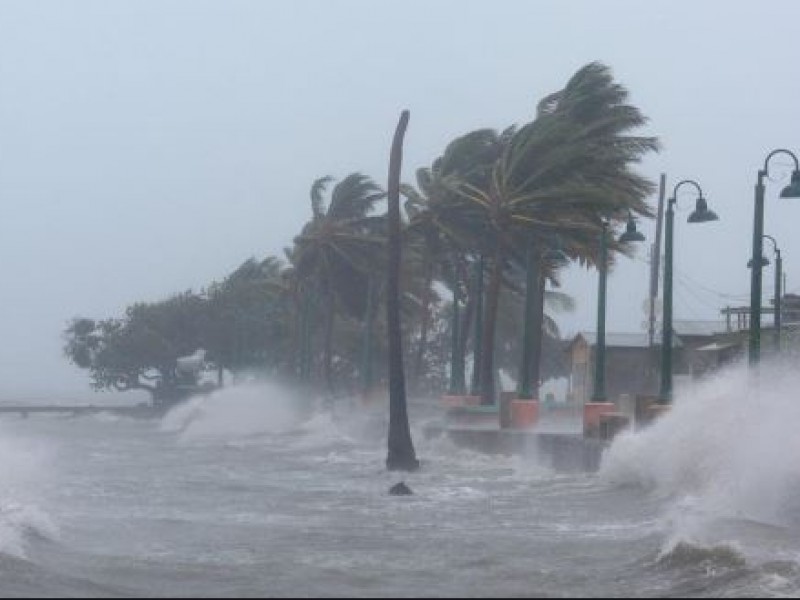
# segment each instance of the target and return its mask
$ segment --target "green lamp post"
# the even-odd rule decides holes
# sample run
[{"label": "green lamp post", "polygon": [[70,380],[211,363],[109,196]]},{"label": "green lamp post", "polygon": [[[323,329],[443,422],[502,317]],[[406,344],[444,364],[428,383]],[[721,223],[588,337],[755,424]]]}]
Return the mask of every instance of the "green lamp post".
[{"label": "green lamp post", "polygon": [[658,402],[665,405],[672,401],[672,354],[673,332],[672,318],[673,298],[673,248],[674,226],[674,207],[677,202],[677,191],[683,184],[694,186],[698,193],[695,209],[688,218],[688,223],[701,223],[719,220],[719,217],[713,211],[709,210],[701,188],[694,180],[683,180],[674,187],[672,196],[669,200],[666,216],[665,237],[664,303],[662,337],[661,362],[661,378]]},{"label": "green lamp post", "polygon": [[[782,306],[782,259],[780,250],[775,239],[771,235],[764,234],[762,238],[770,240],[772,245],[775,257],[774,307],[774,330],[775,328],[774,342],[776,354],[780,352],[781,348]],[[762,257],[761,266],[767,266],[770,264],[767,258]],[[747,264],[748,268],[752,268],[752,259]]]},{"label": "green lamp post", "polygon": [[751,269],[750,326],[749,345],[749,361],[751,365],[758,365],[760,358],[761,307],[763,256],[763,249],[764,199],[765,194],[764,179],[767,175],[769,162],[774,155],[785,154],[793,159],[795,168],[791,176],[791,183],[781,191],[780,198],[800,198],[800,164],[795,154],[785,149],[776,149],[769,153],[765,160],[764,168],[758,171],[757,183],[755,189],[755,207],[752,256],[751,263],[755,267]]},{"label": "green lamp post", "polygon": [[[601,403],[606,401],[605,377],[606,367],[606,355],[605,332],[606,309],[607,276],[608,254],[607,250],[608,242],[608,223],[603,220],[600,241],[600,253],[598,265],[599,276],[598,295],[597,329],[596,352],[593,391],[591,403]],[[626,231],[620,236],[619,241],[623,243],[640,242],[645,240],[644,234],[637,231],[635,222],[632,215],[629,215]]]}]

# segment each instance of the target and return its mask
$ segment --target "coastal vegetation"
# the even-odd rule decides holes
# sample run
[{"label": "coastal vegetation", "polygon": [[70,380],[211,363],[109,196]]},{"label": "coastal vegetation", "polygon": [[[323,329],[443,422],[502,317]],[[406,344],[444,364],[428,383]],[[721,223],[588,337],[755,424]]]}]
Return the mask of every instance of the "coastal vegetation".
[{"label": "coastal vegetation", "polygon": [[[612,230],[621,227],[632,216],[651,217],[647,199],[654,185],[633,169],[647,153],[659,150],[656,138],[635,134],[647,121],[606,66],[595,62],[578,69],[562,89],[541,99],[527,122],[499,129],[480,129],[455,137],[431,163],[416,170],[415,181],[398,185],[401,263],[392,266],[388,249],[390,223],[383,186],[362,172],[312,181],[309,195],[310,217],[281,257],[250,258],[220,281],[158,301],[133,303],[122,316],[103,319],[75,318],[64,331],[66,358],[88,373],[95,389],[144,390],[158,403],[180,398],[197,388],[202,371],[183,368],[181,360],[202,350],[201,365],[216,376],[216,385],[225,385],[226,372],[235,378],[256,372],[292,381],[329,396],[368,395],[390,386],[390,281],[396,281],[397,324],[392,348],[401,348],[411,394],[428,396],[473,392],[487,405],[496,401],[500,368],[516,378],[523,355],[529,357],[533,382],[564,373],[565,367],[554,320],[546,312],[571,306],[570,296],[553,290],[567,261],[554,258],[556,253],[589,268],[597,265],[603,222]],[[522,324],[532,318],[531,352],[523,353]],[[608,253],[610,263],[629,248],[614,241]],[[532,295],[534,311],[525,311],[525,294]],[[386,278],[389,268],[397,268],[396,278]],[[467,364],[471,364],[471,382],[467,383]]]}]

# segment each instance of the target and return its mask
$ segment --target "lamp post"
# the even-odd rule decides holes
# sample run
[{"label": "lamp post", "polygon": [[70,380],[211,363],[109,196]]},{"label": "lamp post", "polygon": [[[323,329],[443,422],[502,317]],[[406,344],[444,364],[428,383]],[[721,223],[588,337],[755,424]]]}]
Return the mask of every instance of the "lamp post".
[{"label": "lamp post", "polygon": [[[775,239],[771,235],[764,234],[762,237],[769,240],[772,245],[775,257],[774,303],[774,324],[775,332],[774,341],[776,354],[780,352],[781,348],[781,324],[782,317],[781,313],[782,291],[782,259],[780,250]],[[769,260],[763,257],[760,265],[765,266],[769,266]],[[748,268],[752,268],[752,258],[748,263]]]},{"label": "lamp post", "polygon": [[673,283],[673,248],[674,226],[674,207],[677,202],[677,193],[679,188],[685,184],[694,186],[698,193],[695,209],[686,220],[690,223],[700,223],[719,220],[719,217],[713,211],[709,210],[701,188],[694,180],[682,180],[674,187],[672,196],[669,200],[666,216],[665,237],[664,301],[661,361],[661,382],[658,403],[667,405],[672,399],[672,345],[673,329],[672,325]]},{"label": "lamp post", "polygon": [[[605,325],[606,315],[607,267],[608,223],[604,220],[602,224],[600,243],[600,254],[598,266],[599,275],[598,296],[597,331],[595,367],[593,392],[591,400],[592,403],[602,403],[606,401],[605,379],[606,363]],[[640,242],[645,240],[644,235],[636,230],[636,224],[631,214],[628,221],[625,233],[620,236],[619,241],[624,243],[633,242]]]},{"label": "lamp post", "polygon": [[757,183],[755,189],[755,207],[752,254],[750,316],[749,355],[749,361],[751,365],[757,365],[760,360],[761,304],[762,282],[764,203],[765,189],[763,180],[767,176],[769,162],[774,155],[785,154],[793,159],[795,168],[791,176],[791,183],[781,191],[780,198],[800,198],[800,164],[795,154],[785,149],[776,149],[769,153],[765,159],[764,168],[758,171]]}]

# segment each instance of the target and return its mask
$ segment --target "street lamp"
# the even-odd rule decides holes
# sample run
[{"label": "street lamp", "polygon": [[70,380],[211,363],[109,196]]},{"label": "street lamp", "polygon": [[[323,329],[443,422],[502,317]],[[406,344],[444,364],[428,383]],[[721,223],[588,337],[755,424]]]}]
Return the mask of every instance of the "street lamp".
[{"label": "street lamp", "polygon": [[751,270],[750,330],[749,343],[749,361],[751,365],[757,365],[760,360],[761,301],[762,283],[764,200],[765,190],[763,181],[768,173],[768,165],[771,158],[778,154],[787,154],[793,159],[795,168],[791,176],[791,183],[781,191],[780,198],[800,198],[800,164],[795,154],[785,149],[776,149],[769,153],[764,164],[764,168],[758,171],[757,183],[755,189],[755,208],[753,238],[753,246],[751,264],[755,266]]},{"label": "street lamp", "polygon": [[677,202],[677,193],[679,188],[685,184],[694,186],[698,193],[695,209],[686,220],[690,223],[701,223],[719,220],[719,217],[713,211],[709,210],[701,188],[694,180],[682,180],[674,187],[672,196],[669,200],[666,216],[665,241],[664,301],[661,361],[661,382],[658,403],[667,405],[672,399],[672,342],[673,328],[672,324],[673,284],[673,248],[674,226],[674,207]]},{"label": "street lamp", "polygon": [[[596,352],[593,393],[591,403],[602,403],[606,401],[605,378],[605,331],[606,309],[607,265],[607,233],[608,223],[604,220],[602,224],[600,243],[600,255],[598,265],[599,274],[597,328]],[[636,230],[636,225],[632,215],[629,215],[626,230],[618,240],[623,243],[640,242],[645,240],[644,234]]]},{"label": "street lamp", "polygon": [[[775,239],[771,235],[764,234],[762,237],[769,240],[772,245],[775,257],[775,273],[774,296],[774,323],[775,333],[774,340],[776,353],[779,353],[781,349],[781,326],[782,278],[782,259],[780,250]],[[761,266],[768,266],[770,261],[766,258],[762,257]],[[752,259],[748,261],[748,268],[752,268]]]}]

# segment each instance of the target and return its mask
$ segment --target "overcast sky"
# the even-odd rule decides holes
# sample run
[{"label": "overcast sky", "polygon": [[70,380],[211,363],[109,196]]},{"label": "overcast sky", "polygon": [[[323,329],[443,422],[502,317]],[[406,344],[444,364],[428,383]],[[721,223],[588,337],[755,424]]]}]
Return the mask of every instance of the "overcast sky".
[{"label": "overcast sky", "polygon": [[[70,317],[114,317],[135,300],[153,300],[221,278],[248,257],[280,253],[309,216],[308,188],[315,177],[363,171],[385,185],[389,142],[401,109],[411,109],[404,164],[405,179],[434,158],[453,137],[479,127],[502,127],[530,119],[539,98],[558,89],[585,63],[598,60],[607,63],[651,122],[646,132],[660,137],[665,148],[640,167],[653,179],[666,172],[669,190],[680,178],[698,179],[721,222],[688,227],[685,219],[694,204],[691,190],[680,198],[676,233],[675,318],[714,319],[723,304],[747,304],[754,182],[768,151],[781,146],[800,151],[799,2],[664,1],[330,1],[72,1],[0,0],[0,259],[3,286],[0,295],[0,397],[88,396],[87,377],[63,360],[61,333]],[[771,164],[765,227],[783,246],[790,291],[800,291],[800,237],[793,235],[800,220],[800,203],[776,197],[790,175],[790,162],[781,157]],[[634,260],[622,262],[609,279],[609,331],[641,331],[648,283],[647,249],[643,247]],[[564,275],[563,289],[579,300],[576,313],[558,318],[565,332],[594,328],[597,272],[574,268]],[[654,221],[640,226],[652,241]]]}]

